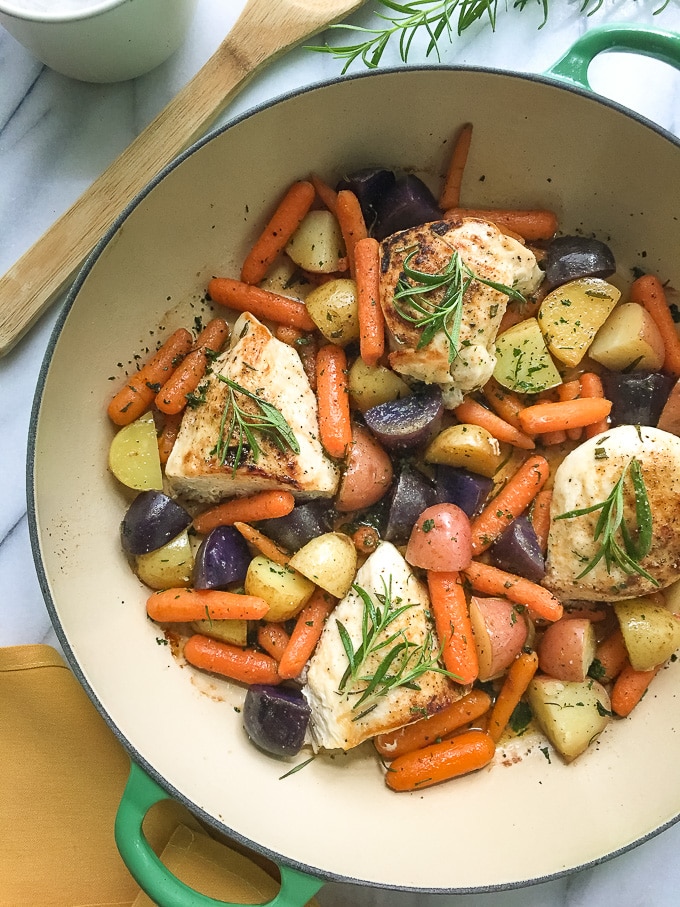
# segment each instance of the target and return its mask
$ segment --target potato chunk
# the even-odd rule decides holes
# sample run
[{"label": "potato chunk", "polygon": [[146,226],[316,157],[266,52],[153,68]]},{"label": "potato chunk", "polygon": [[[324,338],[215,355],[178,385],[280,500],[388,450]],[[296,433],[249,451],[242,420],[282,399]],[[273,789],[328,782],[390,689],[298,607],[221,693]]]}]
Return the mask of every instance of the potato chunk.
[{"label": "potato chunk", "polygon": [[314,584],[289,566],[278,564],[263,556],[257,556],[250,562],[244,585],[246,594],[256,596],[265,600],[270,607],[264,619],[268,621],[281,622],[293,617],[308,601],[314,590]]},{"label": "potato chunk", "polygon": [[505,331],[496,338],[496,354],[497,360],[493,375],[497,382],[503,386],[520,393],[538,393],[561,384],[561,378],[546,346],[542,331],[536,318],[528,318]]},{"label": "potato chunk", "polygon": [[426,462],[464,468],[490,478],[497,472],[505,458],[498,441],[486,430],[478,426],[470,424],[459,424],[447,427],[435,437],[424,452]]},{"label": "potato chunk", "polygon": [[643,306],[633,302],[629,302],[615,308],[597,333],[589,349],[589,356],[610,370],[621,371],[625,369],[659,371],[663,365],[665,357],[665,349],[662,336],[652,317]]},{"label": "potato chunk", "polygon": [[650,670],[664,663],[680,646],[680,620],[664,607],[653,603],[647,598],[635,598],[615,603],[614,608],[621,629],[631,665],[635,670],[644,671]]},{"label": "potato chunk", "polygon": [[558,287],[546,296],[541,305],[538,315],[538,321],[550,353],[566,365],[573,367],[578,365],[590,346],[595,336],[620,298],[621,293],[617,288],[600,278],[581,278]]},{"label": "potato chunk", "polygon": [[591,679],[581,682],[569,682],[556,680],[541,674],[533,679],[528,689],[529,703],[534,716],[551,743],[568,763],[586,750],[607,725],[611,717],[611,705],[608,693],[602,685]]}]

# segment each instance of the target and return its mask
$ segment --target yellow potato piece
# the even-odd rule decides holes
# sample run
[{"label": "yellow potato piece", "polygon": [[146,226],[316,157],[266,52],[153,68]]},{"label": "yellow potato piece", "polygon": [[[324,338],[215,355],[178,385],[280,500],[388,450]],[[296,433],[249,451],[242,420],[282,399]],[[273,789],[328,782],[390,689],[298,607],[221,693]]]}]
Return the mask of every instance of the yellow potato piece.
[{"label": "yellow potato piece", "polygon": [[664,663],[680,646],[680,620],[664,607],[644,598],[636,598],[614,603],[614,609],[621,629],[631,665],[635,670],[642,671],[650,670]]},{"label": "yellow potato piece", "polygon": [[343,347],[359,339],[358,303],[355,280],[339,278],[320,285],[307,296],[306,303],[308,313],[324,337],[331,342]]},{"label": "yellow potato piece", "polygon": [[155,424],[151,413],[146,413],[130,424],[120,429],[112,440],[109,451],[109,467],[114,476],[124,485],[134,490],[162,490],[163,484]]},{"label": "yellow potato piece", "polygon": [[600,278],[579,278],[555,289],[545,297],[539,310],[538,321],[550,353],[566,365],[573,367],[578,365],[590,346],[597,332],[604,323],[621,296],[619,289]]},{"label": "yellow potato piece", "polygon": [[404,398],[412,393],[411,388],[397,373],[382,365],[370,366],[358,357],[349,370],[348,381],[350,396],[353,405],[362,412],[383,403]]},{"label": "yellow potato piece", "polygon": [[424,457],[427,462],[466,469],[484,476],[491,478],[503,464],[504,454],[498,441],[484,428],[470,424],[458,424],[445,429],[437,435],[426,449]]},{"label": "yellow potato piece", "polygon": [[192,629],[197,633],[231,644],[243,647],[247,646],[248,622],[245,620],[236,619],[230,620],[212,620],[206,619],[192,622]]},{"label": "yellow potato piece", "polygon": [[183,532],[160,548],[145,554],[139,555],[135,558],[135,570],[140,580],[152,589],[160,590],[175,587],[188,587],[191,583],[194,560],[192,547],[186,529]]},{"label": "yellow potato piece", "polygon": [[357,556],[354,544],[350,538],[342,533],[330,532],[314,538],[295,553],[289,561],[289,566],[297,570],[314,583],[337,598],[343,598],[350,588],[355,576],[357,567]]},{"label": "yellow potato piece", "polygon": [[539,393],[562,383],[560,375],[546,346],[542,331],[536,318],[529,318],[506,330],[496,338],[496,354],[497,360],[493,374],[498,383],[507,388],[520,393]]},{"label": "yellow potato piece", "polygon": [[314,590],[314,585],[299,572],[287,565],[281,565],[263,556],[256,556],[249,565],[244,584],[245,593],[261,598],[269,605],[269,610],[263,618],[268,621],[281,622],[295,616],[308,601]]}]

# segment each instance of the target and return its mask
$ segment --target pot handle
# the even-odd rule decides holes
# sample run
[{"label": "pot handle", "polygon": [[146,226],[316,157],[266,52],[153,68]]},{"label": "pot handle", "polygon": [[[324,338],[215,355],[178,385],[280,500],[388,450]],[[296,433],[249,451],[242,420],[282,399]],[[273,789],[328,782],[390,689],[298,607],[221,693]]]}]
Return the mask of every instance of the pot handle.
[{"label": "pot handle", "polygon": [[[214,899],[187,886],[169,871],[154,852],[143,833],[142,823],[147,812],[156,803],[169,798],[168,794],[135,763],[131,763],[130,775],[120,803],[115,822],[115,836],[117,847],[130,873],[147,895],[160,907],[242,907],[220,900]],[[275,898],[261,907],[303,907],[323,885],[323,881],[285,866],[278,866],[281,877],[281,887]]]},{"label": "pot handle", "polygon": [[602,26],[588,31],[551,67],[546,71],[546,75],[555,76],[563,80],[578,84],[587,89],[592,90],[588,80],[588,69],[594,58],[604,51],[631,51],[645,56],[649,56],[669,64],[675,68],[680,70],[680,35],[662,30],[623,24]]}]

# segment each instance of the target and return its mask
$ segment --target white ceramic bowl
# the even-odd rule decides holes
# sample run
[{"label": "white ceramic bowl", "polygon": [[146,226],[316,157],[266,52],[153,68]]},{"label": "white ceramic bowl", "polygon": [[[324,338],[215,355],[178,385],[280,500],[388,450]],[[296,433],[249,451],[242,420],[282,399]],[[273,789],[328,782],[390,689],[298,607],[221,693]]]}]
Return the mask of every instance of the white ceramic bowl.
[{"label": "white ceramic bowl", "polygon": [[134,78],[154,68],[170,56],[179,46],[185,35],[196,5],[196,0],[0,0],[0,24],[21,44],[49,67],[66,76],[89,82],[115,82]]}]

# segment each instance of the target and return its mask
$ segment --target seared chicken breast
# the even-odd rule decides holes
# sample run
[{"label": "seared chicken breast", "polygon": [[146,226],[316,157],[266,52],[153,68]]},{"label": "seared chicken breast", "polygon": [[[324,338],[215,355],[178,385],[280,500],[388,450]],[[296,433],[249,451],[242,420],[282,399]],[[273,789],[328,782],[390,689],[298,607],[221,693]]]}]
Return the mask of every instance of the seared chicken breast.
[{"label": "seared chicken breast", "polygon": [[[382,542],[359,569],[354,583],[370,596],[376,607],[385,610],[386,592],[395,609],[410,605],[376,637],[383,641],[397,634],[389,644],[369,655],[355,679],[342,683],[349,661],[338,624],[342,624],[356,652],[362,644],[365,603],[355,587],[338,603],[325,627],[315,653],[309,665],[304,693],[311,707],[310,735],[315,750],[351,749],[370,737],[406,725],[459,699],[467,690],[443,674],[428,670],[416,679],[419,690],[396,685],[383,695],[373,696],[360,703],[361,695],[392,648],[402,642],[412,643],[410,668],[419,660],[429,661],[437,656],[438,645],[429,614],[429,597],[425,586],[415,575],[398,550],[388,542]],[[397,657],[387,673],[396,674],[400,662]]]},{"label": "seared chicken breast", "polygon": [[[544,585],[560,598],[599,601],[621,600],[646,594],[669,585],[680,578],[680,438],[655,428],[630,426],[619,426],[586,441],[569,454],[556,471],[551,506],[551,520]],[[601,551],[601,541],[593,538],[601,510],[568,519],[556,519],[557,515],[587,508],[606,500],[633,458],[639,461],[651,509],[653,534],[650,551],[640,562],[644,570],[657,581],[658,587],[637,572],[627,573],[615,563],[608,568],[604,557],[587,574],[578,579],[588,564]],[[634,491],[631,478],[627,475],[624,485],[624,519],[634,541],[637,534]],[[619,545],[624,545],[619,531],[615,537]]]},{"label": "seared chicken breast", "polygon": [[[494,343],[508,300],[507,295],[474,280],[464,296],[457,355],[451,356],[450,343],[442,329],[423,348],[418,348],[422,332],[421,328],[402,317],[399,310],[409,313],[408,300],[395,298],[395,292],[402,278],[405,259],[415,250],[408,266],[421,272],[436,273],[445,269],[456,249],[465,264],[479,277],[511,287],[526,295],[537,290],[543,275],[533,253],[518,241],[504,234],[492,223],[468,217],[460,223],[443,220],[404,230],[390,236],[381,243],[381,304],[393,343],[389,361],[394,370],[408,377],[441,387],[447,406],[453,408],[461,402],[463,395],[483,386],[491,376],[495,365]],[[443,295],[444,289],[436,289],[427,294],[428,301],[439,302]]]},{"label": "seared chicken breast", "polygon": [[[249,313],[245,313],[235,322],[230,348],[215,360],[203,388],[204,401],[185,412],[177,439],[166,465],[166,477],[175,493],[201,502],[212,503],[227,497],[249,494],[264,489],[288,490],[298,497],[333,496],[339,480],[339,469],[324,453],[318,435],[317,402],[299,358],[294,349],[274,337],[268,329]],[[225,409],[229,403],[229,387],[219,377],[225,376],[278,410],[290,427],[299,448],[299,454],[285,444],[279,446],[269,435],[255,429],[253,433],[259,448],[258,457],[246,446],[235,470],[234,455],[238,440],[238,429],[233,434],[227,456],[218,458],[217,449]],[[236,392],[237,403],[251,418],[262,413],[257,403],[245,395]]]}]

